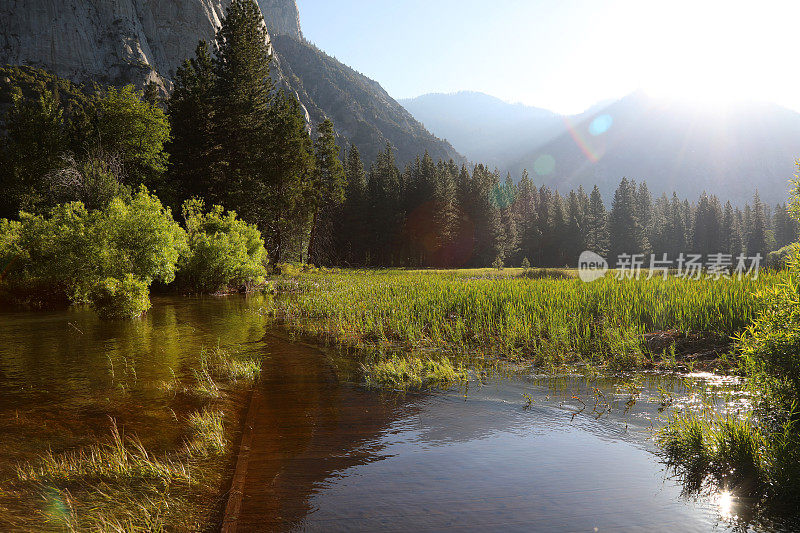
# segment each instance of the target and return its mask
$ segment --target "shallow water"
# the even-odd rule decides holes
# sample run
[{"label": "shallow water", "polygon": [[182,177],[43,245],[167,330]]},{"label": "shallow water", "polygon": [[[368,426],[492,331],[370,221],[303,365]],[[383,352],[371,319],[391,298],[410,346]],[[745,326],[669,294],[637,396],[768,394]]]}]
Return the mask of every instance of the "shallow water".
[{"label": "shallow water", "polygon": [[360,387],[357,361],[293,340],[259,313],[261,299],[229,298],[156,298],[149,316],[137,322],[101,322],[88,310],[42,313],[0,313],[0,478],[10,475],[14,463],[51,448],[55,451],[85,444],[108,431],[110,415],[128,432],[136,432],[151,449],[175,447],[180,406],[152,385],[165,380],[188,378],[203,347],[237,345],[243,350],[264,355],[264,372],[252,403],[253,436],[238,531],[293,530],[324,531],[514,530],[529,531],[724,531],[739,528],[768,531],[797,530],[797,523],[769,524],[735,519],[748,511],[741,502],[712,495],[688,498],[661,464],[651,437],[671,406],[698,402],[703,393],[698,383],[710,383],[734,394],[718,394],[732,410],[742,401],[732,384],[708,376],[676,381],[657,376],[629,376],[615,380],[527,377],[525,371],[471,381],[467,388],[419,394],[377,392]]},{"label": "shallow water", "polygon": [[[639,379],[636,404],[626,406],[631,396],[630,378],[597,383],[570,377],[553,380],[520,376],[500,376],[446,392],[402,395],[372,392],[340,378],[348,364],[301,343],[288,344],[281,337],[266,338],[272,354],[253,405],[253,441],[238,531],[281,530],[330,531],[413,531],[453,529],[463,531],[683,531],[734,530],[743,524],[735,518],[746,510],[734,499],[720,501],[718,495],[684,498],[680,483],[668,474],[656,454],[651,432],[663,423],[665,403],[690,402],[697,388],[661,379]],[[794,530],[790,525],[750,526],[755,530]],[[725,398],[733,405],[739,400],[735,395]]]}]

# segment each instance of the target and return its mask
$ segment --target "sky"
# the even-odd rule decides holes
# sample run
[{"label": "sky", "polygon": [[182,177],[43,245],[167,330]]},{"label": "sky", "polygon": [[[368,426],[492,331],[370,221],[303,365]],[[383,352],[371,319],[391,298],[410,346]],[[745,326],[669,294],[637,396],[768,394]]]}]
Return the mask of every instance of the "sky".
[{"label": "sky", "polygon": [[326,52],[381,84],[397,100],[433,92],[480,91],[506,100],[566,113],[578,113],[599,101],[621,97],[639,88],[659,97],[693,100],[703,104],[722,104],[743,100],[770,101],[800,111],[800,39],[796,38],[800,19],[800,0],[789,1],[645,0],[298,0],[304,36]]}]

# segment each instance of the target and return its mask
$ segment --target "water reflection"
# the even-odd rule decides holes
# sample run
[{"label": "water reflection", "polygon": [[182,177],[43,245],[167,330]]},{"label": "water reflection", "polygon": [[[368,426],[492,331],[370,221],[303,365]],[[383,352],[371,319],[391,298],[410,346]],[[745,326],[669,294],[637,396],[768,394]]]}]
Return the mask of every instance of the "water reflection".
[{"label": "water reflection", "polygon": [[325,352],[288,338],[258,314],[259,299],[232,298],[218,299],[157,298],[146,319],[132,322],[100,322],[91,312],[79,309],[56,313],[0,313],[0,477],[11,475],[14,462],[51,447],[55,451],[93,441],[92,433],[105,434],[110,414],[128,431],[138,433],[152,449],[176,445],[175,402],[152,385],[162,380],[187,379],[203,346],[238,344],[266,356],[263,379],[254,398],[254,435],[238,531],[291,530],[580,530],[668,530],[691,531],[747,529],[771,531],[798,530],[796,523],[775,523],[748,515],[752,506],[728,491],[686,497],[681,479],[672,479],[659,460],[650,437],[672,407],[711,404],[717,409],[734,411],[749,401],[736,382],[700,375],[681,378],[639,374],[608,379],[565,376],[554,378],[515,372],[472,381],[467,391],[403,395],[380,393],[359,387],[358,362],[351,357]]},{"label": "water reflection", "polygon": [[[64,311],[31,313],[0,311],[0,436],[0,476],[8,474],[16,463],[51,448],[54,452],[91,443],[97,435],[106,436],[112,417],[128,432],[139,434],[148,446],[156,450],[170,448],[181,438],[174,420],[180,413],[172,395],[158,389],[158,383],[174,379],[188,380],[202,349],[218,345],[237,345],[261,340],[266,329],[263,318],[257,312],[260,300],[240,298],[154,298],[153,308],[144,319],[135,321],[101,321],[90,310],[77,307]],[[263,349],[257,345],[243,344],[257,350]]]}]

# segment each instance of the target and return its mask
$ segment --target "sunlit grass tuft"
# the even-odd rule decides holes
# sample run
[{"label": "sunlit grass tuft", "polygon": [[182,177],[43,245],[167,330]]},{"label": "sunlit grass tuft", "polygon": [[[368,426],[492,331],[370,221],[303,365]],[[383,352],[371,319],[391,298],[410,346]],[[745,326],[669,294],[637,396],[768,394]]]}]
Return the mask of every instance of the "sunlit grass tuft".
[{"label": "sunlit grass tuft", "polygon": [[149,454],[137,437],[123,437],[114,421],[111,431],[111,438],[109,442],[97,444],[71,452],[55,455],[50,451],[44,454],[35,462],[24,463],[17,466],[17,477],[21,481],[67,486],[73,484],[108,483],[135,485],[142,482],[158,482],[165,485],[175,482],[191,483],[191,477],[185,463],[167,458],[160,459]]},{"label": "sunlit grass tuft", "polygon": [[441,387],[446,387],[460,381],[465,381],[468,376],[463,367],[456,366],[447,358],[434,359],[428,358],[393,356],[364,366],[366,381],[369,386],[392,388],[405,390]]},{"label": "sunlit grass tuft", "polygon": [[187,444],[187,450],[191,456],[206,456],[224,453],[226,451],[228,444],[225,434],[223,421],[224,417],[223,413],[206,407],[202,410],[191,414],[188,421],[191,433],[191,438]]}]

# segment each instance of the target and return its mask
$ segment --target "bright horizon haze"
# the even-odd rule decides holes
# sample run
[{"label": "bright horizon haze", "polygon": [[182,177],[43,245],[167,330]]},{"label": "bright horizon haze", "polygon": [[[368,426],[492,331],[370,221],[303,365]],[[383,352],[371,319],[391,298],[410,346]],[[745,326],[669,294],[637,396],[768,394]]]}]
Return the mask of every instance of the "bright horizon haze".
[{"label": "bright horizon haze", "polygon": [[798,47],[795,27],[800,20],[800,2],[766,1],[761,2],[682,0],[666,3],[637,0],[500,0],[494,3],[475,0],[339,0],[298,0],[304,36],[329,54],[380,83],[395,99],[410,98],[429,93],[483,92],[510,102],[545,108],[564,114],[577,113],[602,100],[619,98],[640,88],[655,96],[693,101],[705,105],[745,100],[769,101],[800,112],[800,76],[793,63]]}]

